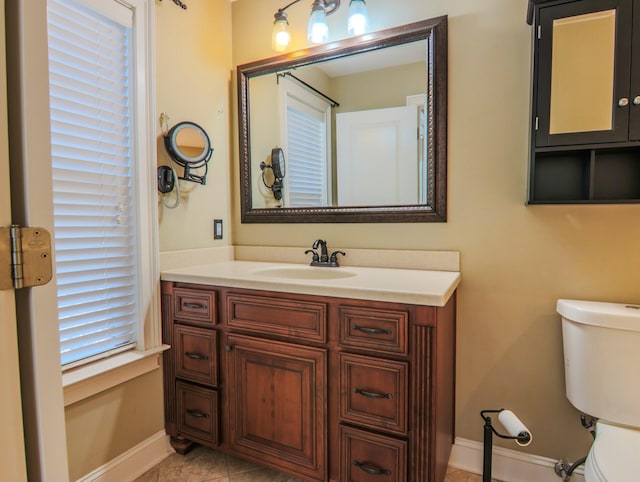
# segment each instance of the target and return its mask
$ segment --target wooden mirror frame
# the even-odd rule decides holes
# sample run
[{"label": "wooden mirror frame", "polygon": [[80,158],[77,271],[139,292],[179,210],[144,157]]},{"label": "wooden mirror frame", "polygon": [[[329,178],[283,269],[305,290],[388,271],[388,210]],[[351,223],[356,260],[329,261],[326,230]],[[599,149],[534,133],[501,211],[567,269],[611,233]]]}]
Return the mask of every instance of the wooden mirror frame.
[{"label": "wooden mirror frame", "polygon": [[[447,35],[447,16],[436,18],[387,29],[312,48],[302,50],[237,66],[239,134],[241,223],[379,223],[446,222],[447,182],[447,59],[448,54]],[[252,208],[249,102],[249,80],[254,77],[366,52],[421,40],[427,40],[427,88],[428,196],[429,203],[425,204],[390,206],[345,206],[287,208]]]}]

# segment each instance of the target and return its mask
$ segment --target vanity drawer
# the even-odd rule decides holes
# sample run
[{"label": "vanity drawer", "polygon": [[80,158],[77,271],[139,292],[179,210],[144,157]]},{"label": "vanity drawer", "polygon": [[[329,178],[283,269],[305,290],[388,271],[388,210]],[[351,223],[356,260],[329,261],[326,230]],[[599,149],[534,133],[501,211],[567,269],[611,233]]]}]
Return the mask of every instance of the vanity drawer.
[{"label": "vanity drawer", "polygon": [[345,426],[340,426],[340,480],[354,482],[379,482],[384,481],[403,482],[407,480],[406,463],[406,457],[407,445],[406,441],[396,439],[371,433]]},{"label": "vanity drawer", "polygon": [[326,341],[326,303],[270,296],[259,296],[233,293],[229,293],[226,298],[227,320],[226,322],[228,326],[262,334],[266,333],[278,335],[296,341],[304,340],[322,343]]},{"label": "vanity drawer", "polygon": [[218,435],[218,395],[216,391],[206,389],[192,385],[183,382],[177,381],[176,386],[177,408],[177,430],[178,434],[209,446],[215,446],[219,444]]},{"label": "vanity drawer", "polygon": [[339,310],[340,342],[342,346],[395,354],[407,355],[408,351],[407,335],[409,316],[408,311],[377,309],[340,305]]},{"label": "vanity drawer", "polygon": [[175,370],[178,378],[213,386],[218,386],[217,351],[217,331],[181,325],[174,325],[174,344],[176,365]]},{"label": "vanity drawer", "polygon": [[206,326],[210,326],[217,323],[216,308],[216,292],[212,291],[183,288],[174,288],[174,316],[176,320],[188,322],[195,325]]},{"label": "vanity drawer", "polygon": [[340,415],[342,420],[377,429],[381,429],[403,435],[407,434],[407,386],[408,364],[404,362],[395,361],[350,354],[340,353]]}]

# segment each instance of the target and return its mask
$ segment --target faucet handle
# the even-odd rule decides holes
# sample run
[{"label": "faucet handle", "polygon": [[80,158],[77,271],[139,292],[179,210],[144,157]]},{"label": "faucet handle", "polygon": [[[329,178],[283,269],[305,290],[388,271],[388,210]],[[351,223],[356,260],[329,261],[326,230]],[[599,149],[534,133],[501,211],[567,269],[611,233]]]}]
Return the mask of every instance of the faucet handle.
[{"label": "faucet handle", "polygon": [[330,256],[330,265],[334,267],[339,267],[339,264],[337,259],[337,255],[347,256],[345,255],[347,254],[343,251],[338,250],[333,252]]},{"label": "faucet handle", "polygon": [[318,253],[314,250],[313,249],[309,249],[305,251],[305,255],[306,254],[312,253],[312,260],[311,265],[313,265],[319,262],[319,257]]}]

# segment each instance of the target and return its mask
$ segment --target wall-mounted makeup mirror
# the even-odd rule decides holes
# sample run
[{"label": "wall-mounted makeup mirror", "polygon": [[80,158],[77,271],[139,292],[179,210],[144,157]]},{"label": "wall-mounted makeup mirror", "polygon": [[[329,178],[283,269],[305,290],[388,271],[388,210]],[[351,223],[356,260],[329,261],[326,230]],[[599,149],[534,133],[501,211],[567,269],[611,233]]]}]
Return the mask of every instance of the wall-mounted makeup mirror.
[{"label": "wall-mounted makeup mirror", "polygon": [[[164,137],[165,147],[172,160],[184,168],[183,176],[179,179],[205,184],[209,161],[213,152],[209,138],[205,130],[196,123],[186,121],[178,123],[170,129]],[[191,170],[204,168],[204,172],[197,174]]]},{"label": "wall-mounted makeup mirror", "polygon": [[260,163],[260,168],[262,172],[261,177],[264,186],[272,192],[275,200],[280,201],[283,196],[283,182],[286,172],[286,163],[284,153],[281,148],[273,148],[271,151],[271,162],[268,164],[264,161]]},{"label": "wall-mounted makeup mirror", "polygon": [[[446,220],[447,34],[447,17],[443,16],[238,66],[239,123],[242,223],[345,222],[441,222]],[[261,189],[262,177],[261,163],[268,163],[273,145],[280,145],[287,160],[287,177],[283,180],[281,199],[275,199],[271,192]]]}]

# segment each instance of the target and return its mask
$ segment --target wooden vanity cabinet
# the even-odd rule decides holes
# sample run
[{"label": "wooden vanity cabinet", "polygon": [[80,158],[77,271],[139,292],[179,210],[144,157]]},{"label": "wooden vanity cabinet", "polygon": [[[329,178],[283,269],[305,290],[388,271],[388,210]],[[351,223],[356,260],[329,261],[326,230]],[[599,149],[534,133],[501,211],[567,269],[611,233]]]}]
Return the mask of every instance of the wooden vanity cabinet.
[{"label": "wooden vanity cabinet", "polygon": [[533,40],[534,44],[529,199],[529,204],[574,203],[620,203],[640,202],[640,57],[636,54],[640,46],[640,0],[529,0],[528,22],[533,25]]},{"label": "wooden vanity cabinet", "polygon": [[163,340],[173,347],[165,353],[165,407],[166,429],[176,450],[185,453],[193,441],[310,481],[362,482],[375,481],[412,482],[443,481],[453,440],[455,353],[455,293],[444,308],[167,282],[163,282]]}]

